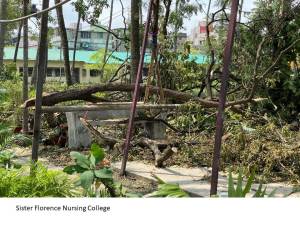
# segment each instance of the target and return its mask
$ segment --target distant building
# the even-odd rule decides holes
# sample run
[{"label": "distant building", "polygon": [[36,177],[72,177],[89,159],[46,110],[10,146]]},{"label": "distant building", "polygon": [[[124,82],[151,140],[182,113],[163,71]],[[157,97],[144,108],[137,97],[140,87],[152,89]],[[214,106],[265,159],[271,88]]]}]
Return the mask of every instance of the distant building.
[{"label": "distant building", "polygon": [[[199,22],[199,24],[195,27],[192,29],[191,33],[188,38],[188,39],[192,44],[194,48],[200,49],[205,44],[207,37],[206,30],[206,26],[207,28],[206,22]],[[212,37],[216,37],[216,34],[213,26],[211,25],[209,28],[211,38]]]},{"label": "distant building", "polygon": [[[98,63],[94,56],[98,53],[95,51],[77,50],[75,64],[75,74],[79,79],[79,83],[92,83],[100,81],[100,77],[102,73],[99,70],[90,68],[88,65],[91,65],[100,63],[100,58]],[[48,81],[58,81],[65,82],[64,65],[63,57],[61,53],[60,49],[54,48],[50,49],[49,47],[48,52],[48,65],[46,79]],[[29,59],[28,63],[29,75],[29,81],[32,75],[35,64],[36,58],[37,48],[29,48]],[[13,60],[15,49],[14,47],[5,47],[4,52],[4,63],[7,64],[13,63]],[[108,60],[107,64],[114,65],[120,65],[124,62],[123,60],[124,54],[114,53]],[[18,72],[23,72],[23,48],[19,48],[16,66]],[[73,50],[69,51],[70,59],[73,54]]]},{"label": "distant building", "polygon": [[[93,26],[89,26],[84,28],[80,25],[77,42],[77,49],[84,50],[94,51],[105,48],[108,32],[101,28]],[[74,48],[75,39],[76,31],[76,24],[72,24],[70,27],[66,28],[67,32],[69,48],[71,50],[75,49]],[[57,48],[61,48],[61,41],[59,28],[58,27],[54,29],[54,35],[53,37],[50,41],[53,47]],[[109,40],[108,49],[111,50],[113,49],[112,43],[113,43],[112,39],[112,35],[111,35]]]},{"label": "distant building", "polygon": [[188,39],[187,38],[187,33],[178,33],[177,38],[177,47],[180,48],[178,49],[183,48],[184,44],[186,43]]},{"label": "distant building", "polygon": [[126,46],[126,42],[124,40],[125,36],[129,37],[130,34],[129,33],[127,29],[124,34],[124,28],[115,28],[111,30],[114,34],[115,35],[111,34],[112,49],[113,51],[124,52],[128,50],[129,50],[129,43],[128,41],[128,46]]},{"label": "distant building", "polygon": [[[103,60],[96,57],[98,51],[77,50],[75,64],[75,76],[79,78],[79,83],[99,83],[102,73],[99,69],[93,69],[98,67],[90,65],[100,64]],[[64,65],[63,56],[60,49],[54,48],[48,48],[48,64],[46,78],[47,81],[58,81],[65,82]],[[108,59],[107,64],[112,65],[116,65],[118,68],[121,64],[125,64],[124,70],[118,71],[122,74],[126,73],[127,70],[130,69],[130,53],[122,51],[123,52],[114,52],[110,55]],[[37,48],[29,48],[29,61],[28,59],[29,81],[32,75],[36,60]],[[13,60],[15,49],[14,47],[5,47],[4,52],[4,63],[9,64],[13,63]],[[22,73],[23,69],[23,48],[19,48],[18,55],[16,63],[16,67],[18,72]],[[199,54],[195,55],[191,54],[188,60],[194,61],[198,64],[202,64],[206,62],[206,56]],[[144,75],[146,76],[149,65],[151,62],[151,54],[146,52],[144,60]],[[69,53],[70,59],[73,54],[73,50],[70,50]]]},{"label": "distant building", "polygon": [[[28,47],[37,47],[38,45],[38,38],[31,36],[29,36],[28,39]],[[17,37],[13,37],[15,38],[12,38],[11,43],[11,45],[16,45],[17,41]],[[23,35],[20,39],[19,46],[21,48],[23,48]]]}]

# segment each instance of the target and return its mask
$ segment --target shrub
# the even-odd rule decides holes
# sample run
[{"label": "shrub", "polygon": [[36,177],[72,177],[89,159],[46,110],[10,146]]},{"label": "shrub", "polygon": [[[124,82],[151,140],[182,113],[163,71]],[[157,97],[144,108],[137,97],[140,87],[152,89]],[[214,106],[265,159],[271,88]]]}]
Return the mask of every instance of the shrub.
[{"label": "shrub", "polygon": [[57,171],[53,171],[49,170],[41,164],[37,164],[35,167],[35,172],[33,175],[29,175],[29,172],[24,168],[17,170],[14,169],[10,170],[0,169],[0,197],[73,197],[78,196],[78,190],[74,187],[72,182],[64,173]]},{"label": "shrub", "polygon": [[88,156],[81,154],[78,152],[70,152],[71,157],[75,160],[75,165],[68,166],[64,168],[64,173],[71,174],[76,173],[80,174],[80,179],[76,184],[80,186],[85,189],[85,195],[92,197],[102,196],[101,194],[97,194],[97,192],[101,191],[100,186],[102,183],[105,187],[106,191],[108,191],[111,197],[116,197],[116,193],[115,186],[112,175],[112,170],[106,167],[104,162],[105,154],[103,149],[96,144],[92,144],[89,155]]}]

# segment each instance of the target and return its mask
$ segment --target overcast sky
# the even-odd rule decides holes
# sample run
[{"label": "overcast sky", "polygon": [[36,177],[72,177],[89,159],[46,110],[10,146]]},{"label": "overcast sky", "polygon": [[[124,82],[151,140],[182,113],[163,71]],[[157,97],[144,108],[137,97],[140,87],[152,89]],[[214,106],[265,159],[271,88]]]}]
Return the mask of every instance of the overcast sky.
[{"label": "overcast sky", "polygon": [[[125,26],[123,24],[123,19],[121,13],[121,9],[120,0],[115,0],[114,9],[113,24],[113,28],[121,27]],[[76,15],[74,9],[71,4],[72,3],[69,3],[64,6],[64,14],[67,26],[71,23],[75,23],[77,19],[77,13]],[[194,16],[189,20],[185,20],[184,26],[186,33],[190,33],[191,29],[197,25],[199,21],[203,20],[204,16],[204,14],[199,14]],[[100,19],[101,24],[106,25],[108,24],[109,18],[110,9],[105,8],[107,9],[104,9]],[[243,11],[251,11],[252,8],[253,10],[254,4],[254,0],[245,0],[244,3]],[[127,18],[130,12],[130,0],[122,0],[123,3],[125,8],[125,15]],[[38,8],[41,8],[41,4],[42,0],[32,0],[32,2],[38,4]],[[203,4],[204,8],[207,7],[208,0],[199,0],[199,2]],[[52,6],[54,1],[55,0],[50,0]],[[195,0],[191,0],[191,2],[195,2]],[[86,26],[85,24],[82,26]]]}]

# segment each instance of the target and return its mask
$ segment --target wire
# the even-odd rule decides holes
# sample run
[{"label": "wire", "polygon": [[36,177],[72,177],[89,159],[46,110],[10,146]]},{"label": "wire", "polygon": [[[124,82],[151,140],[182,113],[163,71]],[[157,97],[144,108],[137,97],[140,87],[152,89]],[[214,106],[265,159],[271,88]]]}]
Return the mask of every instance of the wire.
[{"label": "wire", "polygon": [[71,1],[72,0],[67,0],[63,1],[53,6],[46,9],[40,11],[36,13],[31,14],[26,16],[14,19],[8,20],[0,20],[0,23],[12,23],[22,21],[31,17],[35,17],[39,15],[43,14],[52,10],[67,3]]}]

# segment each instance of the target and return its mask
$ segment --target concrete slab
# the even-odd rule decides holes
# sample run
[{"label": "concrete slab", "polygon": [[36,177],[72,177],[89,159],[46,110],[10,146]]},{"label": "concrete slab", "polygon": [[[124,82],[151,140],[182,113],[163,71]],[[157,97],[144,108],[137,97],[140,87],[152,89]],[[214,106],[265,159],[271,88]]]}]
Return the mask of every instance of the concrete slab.
[{"label": "concrete slab", "polygon": [[[210,190],[210,185],[207,179],[210,174],[207,168],[182,168],[174,166],[167,168],[157,168],[152,165],[147,165],[143,163],[139,162],[127,162],[127,172],[132,174],[138,176],[148,179],[155,180],[151,174],[154,174],[166,182],[171,183],[175,183],[180,185],[180,187],[189,193],[193,196],[202,197],[208,197]],[[227,185],[226,181],[226,177],[220,176],[219,181],[219,191],[226,191]],[[115,168],[120,169],[121,167],[121,162],[118,162],[111,165]]]},{"label": "concrete slab", "polygon": [[[169,183],[179,184],[181,188],[189,193],[193,196],[200,197],[209,197],[210,189],[210,181],[209,183],[210,172],[208,168],[183,168],[174,166],[167,168],[157,168],[153,165],[145,164],[141,162],[127,162],[127,172],[133,175],[141,177],[152,180],[156,179],[151,175],[154,174],[166,182]],[[269,184],[264,184],[264,187],[267,186],[267,193],[271,193],[276,188],[275,197],[284,197],[293,191],[293,186],[283,183],[273,183]],[[227,177],[222,173],[219,177],[219,183],[218,190],[220,196],[226,196],[227,190]],[[252,188],[251,194],[248,196],[252,196],[258,188],[260,184],[254,184]],[[112,163],[112,167],[119,170],[121,167],[121,162]],[[295,193],[289,197],[300,197],[300,193]]]}]

